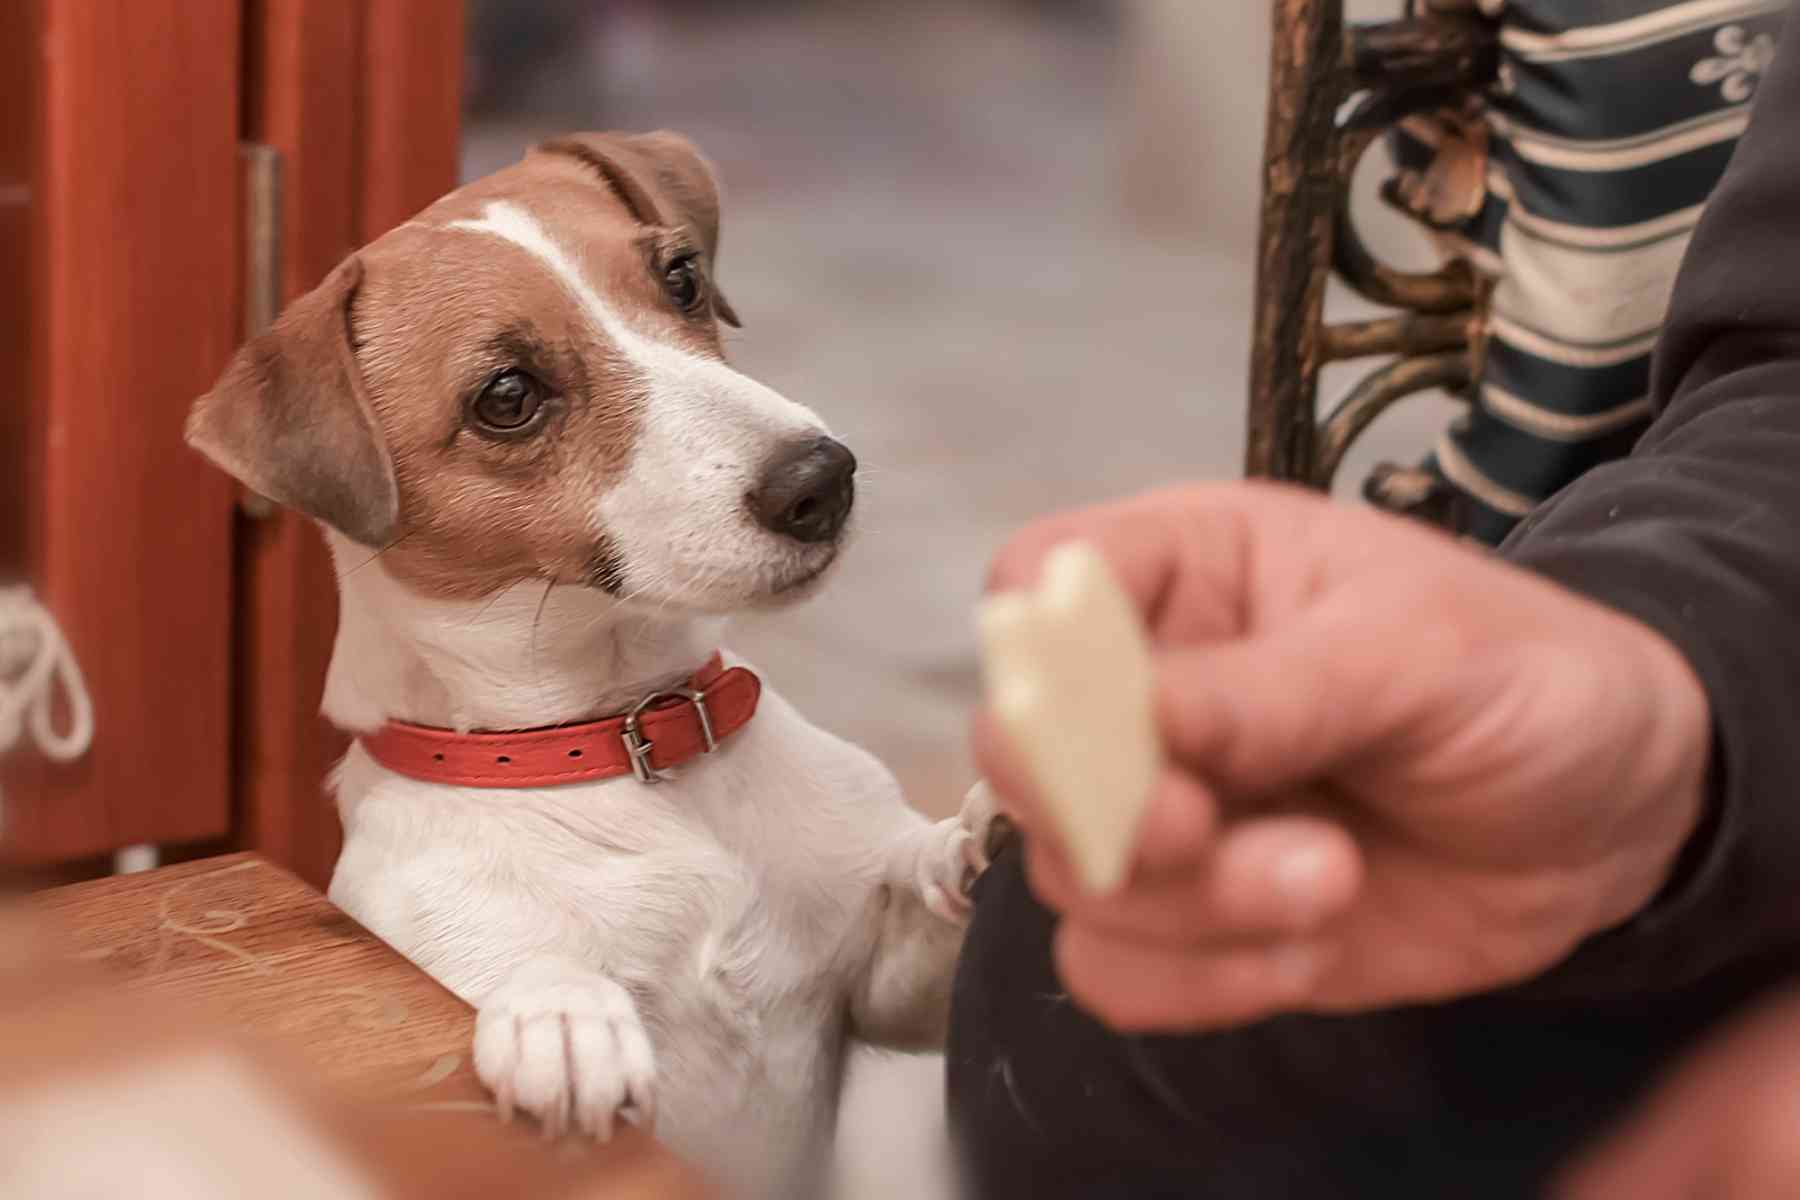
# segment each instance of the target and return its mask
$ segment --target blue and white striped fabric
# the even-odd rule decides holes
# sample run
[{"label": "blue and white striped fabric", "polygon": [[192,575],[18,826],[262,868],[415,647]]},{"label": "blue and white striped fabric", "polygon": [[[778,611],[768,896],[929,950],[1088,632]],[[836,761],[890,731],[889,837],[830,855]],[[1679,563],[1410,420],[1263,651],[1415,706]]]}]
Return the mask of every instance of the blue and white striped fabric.
[{"label": "blue and white striped fabric", "polygon": [[1429,463],[1471,500],[1472,535],[1497,543],[1521,516],[1595,464],[1627,453],[1648,420],[1649,360],[1689,238],[1745,127],[1758,79],[1770,60],[1786,0],[1432,0],[1434,8],[1476,7],[1500,24],[1502,74],[1475,116],[1448,113],[1408,121],[1396,136],[1397,193],[1413,213],[1431,223],[1448,246],[1497,279],[1487,357],[1470,412],[1441,438]]}]

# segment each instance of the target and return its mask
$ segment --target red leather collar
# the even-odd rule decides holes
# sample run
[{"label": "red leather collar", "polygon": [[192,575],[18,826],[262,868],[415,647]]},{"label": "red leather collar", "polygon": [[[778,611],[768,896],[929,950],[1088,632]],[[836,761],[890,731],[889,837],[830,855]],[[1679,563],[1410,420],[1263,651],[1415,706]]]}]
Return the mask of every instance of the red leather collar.
[{"label": "red leather collar", "polygon": [[393,721],[360,741],[366,751],[386,769],[423,781],[463,787],[513,788],[545,787],[635,775],[642,783],[658,783],[659,773],[706,754],[750,721],[760,700],[760,679],[745,667],[725,668],[718,654],[683,687],[652,693],[626,714],[592,722],[505,733],[465,733]]}]

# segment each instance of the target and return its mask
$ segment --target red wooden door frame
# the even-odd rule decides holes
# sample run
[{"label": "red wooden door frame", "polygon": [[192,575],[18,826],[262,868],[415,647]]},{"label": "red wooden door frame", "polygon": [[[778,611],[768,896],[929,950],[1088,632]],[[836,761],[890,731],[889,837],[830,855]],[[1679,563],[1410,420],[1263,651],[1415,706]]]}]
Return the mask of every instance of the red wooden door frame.
[{"label": "red wooden door frame", "polygon": [[[34,4],[0,5],[0,369],[10,379],[30,379],[32,278],[31,193],[37,139],[39,55],[36,50],[40,17]],[[27,539],[26,498],[31,485],[27,447],[29,416],[23,396],[15,392],[11,397],[0,397],[0,582],[14,582],[8,576],[23,573]]]},{"label": "red wooden door frame", "polygon": [[[275,148],[281,158],[283,302],[313,288],[345,254],[407,218],[456,184],[460,142],[460,94],[464,49],[461,5],[437,0],[335,0],[252,0],[247,9],[246,138]],[[263,520],[239,519],[238,610],[241,622],[236,655],[236,782],[239,818],[235,844],[257,850],[320,887],[326,884],[340,844],[337,816],[323,785],[345,741],[318,716],[319,699],[334,635],[336,598],[330,559],[315,528],[292,513],[279,513]]]},{"label": "red wooden door frame", "polygon": [[306,291],[351,249],[409,216],[457,182],[464,6],[451,0],[14,0],[0,6],[0,370],[30,385],[0,392],[0,583],[17,574],[33,583],[68,632],[95,695],[98,731],[92,752],[74,765],[47,765],[23,750],[0,769],[7,800],[4,852],[10,859],[44,863],[101,854],[134,842],[235,844],[257,849],[323,884],[337,852],[337,820],[322,783],[343,742],[316,717],[333,632],[335,588],[318,533],[290,513],[255,521],[237,511],[234,487],[180,444],[187,404],[209,386],[243,332],[242,140],[272,145],[282,157],[284,300]]},{"label": "red wooden door frame", "polygon": [[50,765],[24,753],[7,763],[7,853],[39,862],[97,854],[128,843],[216,838],[229,829],[230,486],[215,474],[198,470],[180,435],[187,407],[224,365],[238,334],[238,0],[141,0],[108,6],[79,0],[21,0],[7,19],[23,26],[4,54],[23,59],[0,104],[23,103],[31,111],[24,217],[8,227],[31,243],[24,309],[28,315],[23,386],[7,397],[10,430],[23,432],[24,469],[10,481],[13,552],[22,552],[24,573],[61,623],[87,675],[99,733],[91,752],[77,763]]}]

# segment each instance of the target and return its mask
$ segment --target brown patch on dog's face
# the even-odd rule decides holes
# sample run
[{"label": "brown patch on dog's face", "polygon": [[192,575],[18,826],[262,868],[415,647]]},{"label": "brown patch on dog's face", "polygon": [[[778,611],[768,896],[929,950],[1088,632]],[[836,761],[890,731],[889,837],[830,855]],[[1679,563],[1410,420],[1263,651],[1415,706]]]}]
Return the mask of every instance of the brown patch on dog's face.
[{"label": "brown patch on dog's face", "polygon": [[[699,250],[682,230],[646,228],[577,161],[537,157],[454,194],[363,252],[365,278],[350,321],[369,401],[392,458],[400,495],[398,535],[381,560],[394,575],[423,592],[446,597],[479,597],[521,580],[539,578],[618,591],[624,572],[617,551],[594,515],[594,500],[613,484],[630,460],[649,397],[640,371],[595,325],[575,294],[536,257],[515,244],[453,225],[498,200],[524,208],[571,254],[589,285],[658,339],[697,355],[722,358],[716,321],[708,309],[680,310],[663,280],[667,263]],[[494,427],[481,418],[496,406],[507,416],[536,407],[517,431]]]}]

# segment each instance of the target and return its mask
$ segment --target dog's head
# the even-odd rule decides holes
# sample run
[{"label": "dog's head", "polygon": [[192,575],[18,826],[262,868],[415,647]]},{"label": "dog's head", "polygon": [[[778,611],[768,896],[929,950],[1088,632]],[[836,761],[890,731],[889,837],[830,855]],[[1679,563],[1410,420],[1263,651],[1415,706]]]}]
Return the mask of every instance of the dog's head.
[{"label": "dog's head", "polygon": [[573,136],[544,143],[519,164],[458,190],[350,258],[241,351],[189,417],[188,441],[255,491],[306,513],[382,554],[387,570],[428,595],[476,597],[528,578],[580,584],[661,607],[720,612],[797,596],[834,560],[853,501],[854,459],[812,413],[735,371],[725,362],[718,325],[738,320],[713,280],[719,221],[718,191],[709,167],[685,138],[662,134]]}]

